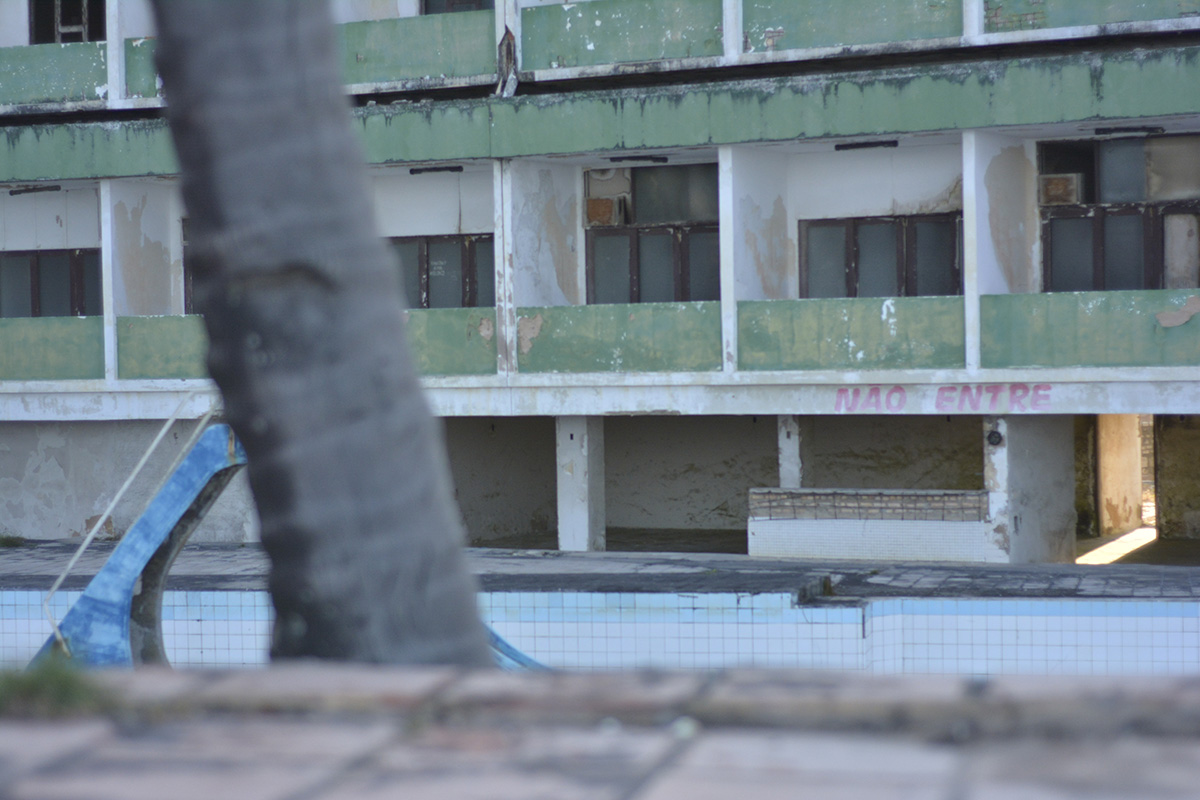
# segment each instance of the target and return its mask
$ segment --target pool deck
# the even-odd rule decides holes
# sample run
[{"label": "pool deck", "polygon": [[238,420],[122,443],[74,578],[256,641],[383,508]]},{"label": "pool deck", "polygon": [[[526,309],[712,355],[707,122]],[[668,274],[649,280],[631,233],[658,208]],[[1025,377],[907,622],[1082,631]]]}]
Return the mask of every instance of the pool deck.
[{"label": "pool deck", "polygon": [[[986,565],[799,561],[728,555],[661,553],[568,553],[553,551],[470,549],[467,557],[484,591],[671,592],[795,592],[815,602],[835,602],[897,597],[980,598],[1183,599],[1200,598],[1200,567],[1156,565]],[[194,544],[184,548],[171,571],[167,588],[182,590],[265,590],[269,562],[257,545]],[[61,542],[47,542],[0,550],[0,589],[46,590],[68,561],[78,544]],[[107,558],[113,543],[94,543],[64,584],[65,588],[82,589]]]},{"label": "pool deck", "polygon": [[150,669],[97,676],[115,697],[105,713],[71,719],[43,720],[0,717],[0,797],[117,800],[212,798],[319,800],[350,798],[698,800],[713,798],[930,798],[934,800],[1065,800],[1090,798],[1193,798],[1200,779],[1200,685],[1193,679],[1009,678],[873,677],[785,671],[578,673],[529,674],[335,665],[301,664],[255,671],[177,672]]}]

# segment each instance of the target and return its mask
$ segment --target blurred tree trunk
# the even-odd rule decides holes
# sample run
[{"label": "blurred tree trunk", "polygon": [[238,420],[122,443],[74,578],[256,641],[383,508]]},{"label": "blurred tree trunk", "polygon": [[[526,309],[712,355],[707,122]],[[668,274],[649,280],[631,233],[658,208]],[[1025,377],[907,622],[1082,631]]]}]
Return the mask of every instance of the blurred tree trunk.
[{"label": "blurred tree trunk", "polygon": [[401,291],[392,257],[376,231],[365,170],[343,92],[330,10],[324,0],[155,0],[158,63],[168,101],[168,115],[183,173],[183,193],[189,216],[195,298],[210,335],[209,370],[224,395],[226,415],[247,450],[251,485],[261,518],[263,543],[272,561],[270,585],[276,616],[272,658],[312,657],[365,662],[487,664],[491,661],[462,550],[463,537],[442,442],[424,400],[405,340]]}]

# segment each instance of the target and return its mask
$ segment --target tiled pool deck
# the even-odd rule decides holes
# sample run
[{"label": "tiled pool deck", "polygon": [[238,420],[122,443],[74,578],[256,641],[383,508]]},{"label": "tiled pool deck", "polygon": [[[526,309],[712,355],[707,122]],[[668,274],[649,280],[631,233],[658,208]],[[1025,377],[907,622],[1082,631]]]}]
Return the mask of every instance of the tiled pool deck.
[{"label": "tiled pool deck", "polygon": [[[469,558],[481,582],[480,607],[484,619],[517,648],[551,666],[569,669],[706,669],[736,667],[817,668],[879,673],[1097,675],[1200,674],[1200,569],[1162,566],[993,566],[820,563],[755,559],[742,556],[473,550]],[[265,587],[267,561],[257,547],[199,545],[186,548],[173,568],[163,607],[164,637],[169,657],[176,666],[201,667],[265,664],[271,610]],[[5,551],[0,558],[0,665],[21,666],[50,634],[40,609],[41,595],[73,550],[69,544],[49,543]],[[55,615],[61,617],[112,546],[89,553],[56,601]]]}]

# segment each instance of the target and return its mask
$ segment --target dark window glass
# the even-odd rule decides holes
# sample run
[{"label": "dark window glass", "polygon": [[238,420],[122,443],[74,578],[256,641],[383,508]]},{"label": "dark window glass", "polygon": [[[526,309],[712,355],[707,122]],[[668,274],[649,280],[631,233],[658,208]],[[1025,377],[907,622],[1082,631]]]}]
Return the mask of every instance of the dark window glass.
[{"label": "dark window glass", "polygon": [[476,10],[494,9],[494,0],[424,0],[422,10],[424,14],[434,14]]},{"label": "dark window glass", "polygon": [[494,242],[490,239],[485,242],[481,240],[477,242],[475,250],[475,265],[477,282],[475,307],[495,307],[495,273]]},{"label": "dark window glass", "polygon": [[0,254],[0,317],[96,316],[102,314],[102,305],[99,250],[49,250]]},{"label": "dark window glass", "polygon": [[631,302],[631,281],[630,260],[632,252],[630,235],[625,234],[595,236],[592,247],[593,257],[594,294],[592,302],[603,304],[622,304]]},{"label": "dark window glass", "polygon": [[857,297],[892,297],[901,295],[898,278],[898,268],[899,224],[889,223],[862,223],[857,226],[857,244],[858,284]]},{"label": "dark window glass", "polygon": [[1093,223],[1091,218],[1053,219],[1050,224],[1051,246],[1050,260],[1051,270],[1050,291],[1087,291],[1094,288]]},{"label": "dark window glass", "polygon": [[845,222],[831,225],[808,224],[805,239],[805,260],[807,280],[807,298],[841,298],[847,296],[847,264],[846,237],[847,227]]},{"label": "dark window glass", "polygon": [[[494,305],[494,259],[492,251],[495,239],[489,235],[477,235],[435,237],[407,237],[390,240],[397,258],[402,286],[410,308],[451,308],[469,306]],[[477,272],[481,262],[489,281],[488,289],[479,292]]]},{"label": "dark window glass", "polygon": [[633,187],[634,223],[640,225],[693,222],[717,222],[719,215],[718,184],[718,170],[715,164],[690,165],[638,168],[632,171]]},{"label": "dark window glass", "polygon": [[63,43],[90,41],[103,41],[105,37],[106,16],[104,0],[29,0],[30,44]]},{"label": "dark window glass", "polygon": [[801,223],[801,296],[809,298],[922,296],[960,293],[959,264],[959,221],[955,215],[808,221]]},{"label": "dark window glass", "polygon": [[923,296],[954,295],[959,294],[960,290],[957,272],[958,244],[957,224],[953,221],[917,221],[910,228],[915,238],[915,261],[916,295]]},{"label": "dark window glass", "polygon": [[671,302],[676,299],[675,286],[675,268],[676,236],[670,232],[642,232],[638,241],[638,282],[640,302]]},{"label": "dark window glass", "polygon": [[1111,203],[1141,202],[1146,199],[1146,161],[1144,139],[1121,139],[1101,142],[1098,148],[1098,165],[1099,203]]},{"label": "dark window glass", "polygon": [[1109,290],[1132,290],[1145,288],[1145,277],[1143,217],[1139,214],[1117,215],[1110,214],[1105,216],[1104,229],[1104,289]]},{"label": "dark window glass", "polygon": [[695,301],[715,301],[720,299],[719,250],[719,234],[715,231],[692,232],[688,240],[688,267],[689,299]]}]

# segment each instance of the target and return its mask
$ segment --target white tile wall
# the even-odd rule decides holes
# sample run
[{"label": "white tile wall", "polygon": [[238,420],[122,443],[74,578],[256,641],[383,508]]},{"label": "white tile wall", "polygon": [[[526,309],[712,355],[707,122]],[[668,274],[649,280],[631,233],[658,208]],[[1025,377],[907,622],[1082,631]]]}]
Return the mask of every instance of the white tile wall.
[{"label": "white tile wall", "polygon": [[[478,597],[483,618],[516,648],[548,666],[572,669],[787,667],[899,673],[976,674],[1200,674],[1200,603],[1162,600],[990,599],[889,599],[844,606],[796,606],[790,594],[711,593],[707,594],[492,592]],[[265,592],[229,591],[165,592],[163,608],[164,643],[171,662],[180,667],[255,666],[266,663],[272,607]],[[0,667],[23,667],[48,637],[51,629],[42,614],[40,591],[0,591]],[[63,617],[80,592],[57,594],[52,607],[57,618]]]}]

